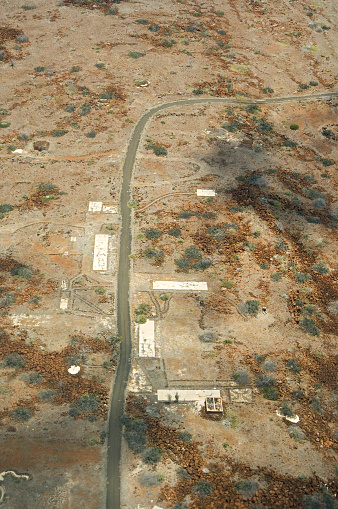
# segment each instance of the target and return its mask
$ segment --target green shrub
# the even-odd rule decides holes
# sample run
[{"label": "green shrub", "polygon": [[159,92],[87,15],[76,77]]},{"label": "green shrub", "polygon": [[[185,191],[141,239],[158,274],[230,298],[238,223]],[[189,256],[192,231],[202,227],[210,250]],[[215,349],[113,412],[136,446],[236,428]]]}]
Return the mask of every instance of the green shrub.
[{"label": "green shrub", "polygon": [[245,312],[252,315],[257,315],[260,307],[260,304],[258,300],[247,300],[245,303]]},{"label": "green shrub", "polygon": [[157,261],[161,260],[164,256],[164,252],[163,251],[152,248],[149,248],[144,251],[144,255],[145,257],[150,259],[154,259]]},{"label": "green shrub", "polygon": [[152,487],[158,485],[161,481],[159,478],[159,474],[155,472],[143,472],[140,476],[140,482],[141,486],[146,487]]},{"label": "green shrub", "polygon": [[18,35],[15,40],[20,43],[24,43],[29,41],[29,39],[27,35],[21,34],[22,35]]},{"label": "green shrub", "polygon": [[253,104],[246,106],[245,109],[248,113],[256,115],[254,114],[261,112],[261,108],[257,105],[256,104]]},{"label": "green shrub", "polygon": [[300,367],[299,363],[294,359],[291,358],[286,361],[286,365],[291,372],[296,374],[300,373],[301,368]]},{"label": "green shrub", "polygon": [[79,414],[82,414],[94,412],[98,409],[100,402],[100,401],[99,397],[95,394],[90,393],[92,394],[86,394],[80,397],[75,403],[71,403],[70,407],[76,409]]},{"label": "green shrub", "polygon": [[329,273],[329,269],[324,261],[322,261],[318,263],[313,265],[311,268],[317,273],[323,275],[323,274],[327,274]]},{"label": "green shrub", "polygon": [[157,240],[161,237],[163,233],[161,230],[153,228],[151,228],[146,230],[145,231],[145,235],[148,240]]},{"label": "green shrub", "polygon": [[285,402],[284,401],[279,409],[280,414],[286,417],[290,417],[290,418],[294,417],[294,413],[290,405],[289,405]]},{"label": "green shrub", "polygon": [[70,72],[74,73],[72,72],[78,72],[82,69],[81,68],[77,66],[73,66],[70,71]]},{"label": "green shrub", "polygon": [[97,295],[104,295],[105,293],[105,288],[101,286],[99,286],[95,287],[95,290],[94,290]]},{"label": "green shrub", "polygon": [[2,214],[12,211],[14,207],[10,204],[1,204],[0,207],[0,213]]},{"label": "green shrub", "polygon": [[276,363],[272,361],[265,361],[262,365],[262,369],[265,371],[272,371],[270,372],[276,371],[277,367]]},{"label": "green shrub", "polygon": [[200,258],[202,259],[198,259],[192,266],[193,269],[199,271],[197,270],[201,270],[203,271],[210,267],[211,263],[211,260],[207,258]]},{"label": "green shrub", "polygon": [[86,133],[86,137],[91,138],[95,138],[96,136],[96,132],[94,131],[88,131],[90,132]]},{"label": "green shrub", "polygon": [[210,342],[214,342],[216,339],[216,335],[213,333],[209,331],[203,333],[198,336],[200,340],[200,341],[208,343]]},{"label": "green shrub", "polygon": [[169,232],[167,232],[170,236],[177,237],[181,236],[181,232],[182,233],[180,228],[175,228],[177,229],[171,229],[167,231]]},{"label": "green shrub", "polygon": [[96,63],[95,66],[96,68],[101,69],[105,67],[105,64],[102,62],[98,62],[100,63]]},{"label": "green shrub", "polygon": [[315,493],[312,495],[306,495],[303,500],[303,509],[337,509],[338,506],[336,498],[334,497],[326,490],[321,493]]},{"label": "green shrub", "polygon": [[208,228],[207,232],[217,241],[220,242],[224,240],[225,234],[226,233],[225,229],[221,228],[217,226],[213,226],[209,228]]},{"label": "green shrub", "polygon": [[145,150],[153,150],[154,154],[157,156],[165,156],[167,155],[167,151],[165,147],[164,146],[152,143],[148,143],[145,148],[147,149]]},{"label": "green shrub", "polygon": [[30,5],[22,5],[21,8],[25,10],[32,10],[36,9],[36,6]]},{"label": "green shrub", "polygon": [[135,310],[135,314],[138,315],[147,315],[151,311],[151,307],[150,305],[145,303],[141,303]]},{"label": "green shrub", "polygon": [[315,324],[314,320],[306,317],[302,317],[300,321],[300,327],[302,330],[315,336],[319,336],[320,332],[320,330]]},{"label": "green shrub", "polygon": [[125,426],[124,435],[129,448],[133,451],[138,453],[143,451],[145,448],[147,443],[147,439],[146,432],[147,426],[146,422],[142,419],[133,419],[126,415],[121,418],[121,423]]},{"label": "green shrub", "polygon": [[244,498],[248,498],[255,494],[258,489],[258,485],[256,481],[249,479],[242,479],[235,483],[235,487],[237,490]]},{"label": "green shrub", "polygon": [[299,129],[299,125],[295,124],[291,124],[290,127],[291,130],[297,130]]},{"label": "green shrub", "polygon": [[160,31],[160,26],[156,24],[152,24],[147,28],[152,32],[156,32]]},{"label": "green shrub", "polygon": [[111,8],[105,12],[105,15],[114,15],[118,14],[118,9],[116,8]]},{"label": "green shrub", "polygon": [[9,412],[10,416],[14,419],[21,422],[24,422],[30,419],[32,415],[29,409],[22,407],[16,407],[16,408]]},{"label": "green shrub", "polygon": [[80,116],[85,116],[89,114],[91,110],[91,107],[89,103],[85,103],[81,105],[79,113]]},{"label": "green shrub", "polygon": [[312,397],[310,406],[311,406],[313,410],[319,414],[322,414],[323,412],[323,408],[321,406],[319,399],[316,397]]},{"label": "green shrub", "polygon": [[198,493],[199,498],[203,498],[211,494],[211,493],[213,489],[212,484],[207,481],[200,479],[195,485],[192,491],[194,492],[192,493]]},{"label": "green shrub", "polygon": [[265,263],[260,264],[260,268],[263,270],[268,270],[269,268],[269,264],[268,264],[264,262]]},{"label": "green shrub", "polygon": [[278,400],[278,392],[276,388],[274,387],[264,387],[262,391],[263,395],[264,398],[270,400],[274,401]]},{"label": "green shrub", "polygon": [[[5,292],[0,300],[0,308],[3,307],[8,307],[12,304],[15,303],[16,299],[14,293],[12,292]],[[1,292],[0,290],[0,294],[1,296]]]},{"label": "green shrub", "polygon": [[271,94],[275,92],[274,91],[272,88],[268,87],[262,89],[263,93],[267,94]]},{"label": "green shrub", "polygon": [[42,66],[38,66],[34,68],[34,71],[40,73],[38,72],[43,72],[45,69],[46,68]]},{"label": "green shrub", "polygon": [[233,380],[235,381],[237,385],[242,386],[248,385],[250,382],[250,378],[247,372],[243,371],[237,371],[232,374],[232,375]]},{"label": "green shrub", "polygon": [[189,246],[189,247],[185,249],[185,257],[191,260],[200,258],[202,253],[196,246]]},{"label": "green shrub", "polygon": [[296,282],[301,284],[305,284],[307,281],[312,279],[312,277],[310,274],[301,272],[296,272],[295,278],[296,276]]},{"label": "green shrub", "polygon": [[259,373],[258,378],[256,381],[256,386],[259,388],[267,388],[272,387],[275,385],[276,381],[276,379],[274,378],[261,373]]},{"label": "green shrub", "polygon": [[16,351],[5,356],[4,359],[5,366],[11,368],[20,369],[24,367],[25,366],[26,360],[18,353]]},{"label": "green shrub", "polygon": [[36,372],[32,372],[29,374],[28,381],[29,383],[35,385],[39,385],[42,383],[43,377],[42,375]]},{"label": "green shrub", "polygon": [[195,89],[191,92],[196,95],[200,95],[204,94],[204,90],[200,88],[196,89]]},{"label": "green shrub", "polygon": [[145,19],[140,19],[136,20],[136,23],[145,25],[150,23],[149,22],[149,21]]},{"label": "green shrub", "polygon": [[56,129],[51,132],[51,135],[54,137],[61,137],[68,133],[68,130],[62,129]]},{"label": "green shrub", "polygon": [[233,286],[233,282],[226,280],[221,280],[221,287],[223,287],[229,289]]},{"label": "green shrub", "polygon": [[282,273],[276,272],[274,274],[273,272],[270,276],[271,279],[276,282],[280,281],[282,278]]},{"label": "green shrub", "polygon": [[178,269],[182,270],[183,271],[187,271],[190,267],[190,263],[188,259],[186,258],[181,258],[179,259],[175,259],[174,262]]},{"label": "green shrub", "polygon": [[1,121],[0,124],[0,128],[6,128],[10,126],[10,122],[6,121]]},{"label": "green shrub", "polygon": [[180,212],[178,217],[180,218],[187,219],[194,216],[199,218],[200,216],[201,215],[197,212],[187,211],[183,211],[181,212]]},{"label": "green shrub", "polygon": [[55,395],[55,391],[50,389],[45,389],[47,390],[43,390],[39,391],[38,396],[41,400],[45,402],[49,402],[53,399]]},{"label": "green shrub", "polygon": [[158,463],[161,459],[162,454],[161,450],[157,447],[151,447],[153,448],[148,448],[143,451],[142,454],[142,458],[144,463],[151,465]]},{"label": "green shrub", "polygon": [[251,252],[256,250],[257,247],[256,244],[253,243],[249,241],[245,241],[243,244],[246,249],[247,250]]},{"label": "green shrub", "polygon": [[190,479],[191,476],[190,475],[184,468],[179,468],[177,471],[177,475],[182,479]]},{"label": "green shrub", "polygon": [[180,440],[186,443],[191,443],[192,439],[192,434],[187,431],[181,431],[180,433],[179,431],[178,437]]},{"label": "green shrub", "polygon": [[69,112],[67,113],[71,113],[75,111],[76,107],[77,106],[73,105],[69,104],[70,105],[66,105],[66,108],[65,106],[64,111]]},{"label": "green shrub", "polygon": [[141,52],[134,51],[130,51],[128,54],[128,56],[134,59],[137,59],[146,55],[145,53]]}]

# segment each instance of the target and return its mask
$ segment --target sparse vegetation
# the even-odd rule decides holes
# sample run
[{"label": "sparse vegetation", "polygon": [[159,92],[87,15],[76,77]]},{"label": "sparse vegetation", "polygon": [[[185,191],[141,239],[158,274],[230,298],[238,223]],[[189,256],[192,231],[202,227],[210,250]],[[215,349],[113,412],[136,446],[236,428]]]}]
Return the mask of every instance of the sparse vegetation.
[{"label": "sparse vegetation", "polygon": [[233,380],[238,384],[236,385],[243,386],[248,385],[250,382],[250,377],[248,373],[245,371],[239,370],[235,372],[234,372],[232,376]]},{"label": "sparse vegetation", "polygon": [[260,308],[260,304],[258,300],[247,300],[245,303],[245,312],[251,315],[256,316],[258,313]]},{"label": "sparse vegetation", "polygon": [[6,367],[18,369],[24,368],[24,367],[26,363],[26,359],[16,352],[13,352],[4,357],[4,362]]},{"label": "sparse vegetation", "polygon": [[19,406],[10,411],[10,414],[11,418],[17,421],[24,422],[28,420],[32,417],[30,410],[27,408]]},{"label": "sparse vegetation", "polygon": [[257,482],[251,479],[243,479],[235,483],[235,487],[237,490],[244,498],[248,498],[254,495],[258,489],[258,485]]},{"label": "sparse vegetation", "polygon": [[211,493],[213,489],[212,484],[207,481],[200,479],[195,485],[193,489],[193,493],[197,492],[199,497],[199,498],[203,498],[211,494]]}]

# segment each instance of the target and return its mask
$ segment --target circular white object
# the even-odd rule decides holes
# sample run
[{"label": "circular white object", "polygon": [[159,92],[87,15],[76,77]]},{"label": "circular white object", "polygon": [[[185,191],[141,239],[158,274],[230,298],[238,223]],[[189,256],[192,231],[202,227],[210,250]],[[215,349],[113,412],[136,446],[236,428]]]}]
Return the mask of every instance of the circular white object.
[{"label": "circular white object", "polygon": [[69,373],[72,374],[77,374],[80,370],[80,366],[76,366],[72,365],[68,370]]}]

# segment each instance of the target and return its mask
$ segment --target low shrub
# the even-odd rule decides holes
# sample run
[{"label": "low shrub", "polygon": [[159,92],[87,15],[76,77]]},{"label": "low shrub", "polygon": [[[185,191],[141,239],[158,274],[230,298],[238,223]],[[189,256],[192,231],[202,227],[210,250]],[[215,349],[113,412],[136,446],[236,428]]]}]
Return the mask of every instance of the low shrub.
[{"label": "low shrub", "polygon": [[299,374],[301,369],[299,363],[294,359],[291,358],[286,361],[286,365],[291,372],[297,374]]},{"label": "low shrub", "polygon": [[299,129],[299,125],[295,124],[291,124],[290,127],[291,130],[297,130]]},{"label": "low shrub", "polygon": [[135,309],[135,314],[138,315],[146,315],[150,312],[151,308],[150,304],[142,303]]},{"label": "low shrub", "polygon": [[147,149],[145,150],[153,150],[154,154],[157,156],[165,156],[167,155],[167,151],[165,147],[164,146],[152,143],[148,143],[145,148]]},{"label": "low shrub", "polygon": [[151,465],[158,463],[161,459],[162,454],[161,450],[157,447],[153,447],[151,448],[146,448],[142,453],[142,458],[144,463]]},{"label": "low shrub", "polygon": [[175,259],[174,262],[178,269],[182,270],[180,271],[185,271],[189,270],[190,266],[190,263],[188,259],[186,258],[181,258],[179,259]]},{"label": "low shrub", "polygon": [[177,475],[182,479],[190,479],[191,476],[190,475],[184,468],[179,468],[177,471]]},{"label": "low shrub", "polygon": [[130,51],[128,54],[128,55],[130,58],[137,59],[146,55],[144,52]]},{"label": "low shrub", "polygon": [[207,481],[200,479],[195,485],[192,491],[194,492],[192,493],[198,493],[199,498],[203,498],[211,494],[211,493],[213,489],[212,484]]},{"label": "low shrub", "polygon": [[192,245],[185,249],[185,257],[191,260],[200,258],[200,257],[202,253],[197,247]]},{"label": "low shrub", "polygon": [[49,402],[53,399],[55,395],[55,391],[50,389],[45,389],[47,390],[43,390],[39,391],[38,396],[41,400],[45,402]]},{"label": "low shrub", "polygon": [[82,69],[81,68],[77,66],[73,66],[70,71],[70,72],[74,73],[72,72],[78,72]]},{"label": "low shrub", "polygon": [[268,87],[265,88],[264,89],[263,87],[262,92],[266,94],[270,94],[274,93],[274,90],[272,88]]},{"label": "low shrub", "polygon": [[98,408],[100,403],[100,399],[99,398],[96,394],[90,393],[91,394],[86,394],[80,397],[76,402],[72,403],[71,402],[70,408],[74,408],[79,414],[83,414],[95,412]]},{"label": "low shrub", "polygon": [[94,131],[88,131],[90,132],[86,133],[86,137],[91,138],[95,138],[96,136],[96,132]]},{"label": "low shrub", "polygon": [[158,250],[153,248],[148,248],[143,253],[145,257],[151,259],[156,259],[154,260],[159,261],[164,257],[164,253],[162,250]]},{"label": "low shrub", "polygon": [[26,359],[19,354],[20,353],[14,352],[5,356],[4,359],[5,366],[11,368],[20,369],[24,367],[26,363]]},{"label": "low shrub", "polygon": [[278,272],[274,272],[276,273],[272,273],[270,276],[271,279],[276,282],[280,281],[282,278],[282,273]]},{"label": "low shrub", "polygon": [[200,88],[196,89],[195,89],[191,92],[196,95],[200,95],[204,94],[204,90]]},{"label": "low shrub", "polygon": [[157,32],[161,30],[159,29],[161,29],[159,25],[155,24],[151,24],[148,28],[151,32]]},{"label": "low shrub", "polygon": [[264,387],[262,391],[263,397],[266,399],[273,401],[277,401],[278,399],[278,392],[276,388],[274,387]]},{"label": "low shrub", "polygon": [[169,232],[167,232],[170,236],[177,237],[181,236],[182,231],[181,230],[180,228],[175,228],[177,229],[171,229],[167,231]]},{"label": "low shrub", "polygon": [[234,283],[230,281],[226,280],[221,280],[221,287],[223,287],[229,289],[232,287]]},{"label": "low shrub", "polygon": [[34,68],[34,71],[39,73],[45,71],[45,67],[41,66],[38,66]]},{"label": "low shrub", "polygon": [[275,385],[276,381],[276,379],[267,375],[260,373],[259,372],[258,378],[256,381],[256,387],[264,389],[262,388],[272,387]]},{"label": "low shrub", "polygon": [[308,281],[312,279],[312,277],[310,274],[301,272],[296,272],[295,276],[296,280],[297,283],[304,284]]},{"label": "low shrub", "polygon": [[200,214],[198,212],[188,211],[183,211],[179,213],[178,217],[183,219],[187,219],[194,216],[198,218],[200,217]]},{"label": "low shrub", "polygon": [[245,303],[245,312],[251,315],[257,315],[260,307],[260,304],[258,300],[247,300]]},{"label": "low shrub", "polygon": [[39,385],[41,384],[43,380],[43,376],[40,374],[36,372],[31,372],[30,374],[29,372],[28,383],[35,385]]},{"label": "low shrub", "polygon": [[326,490],[321,493],[315,493],[311,495],[306,495],[303,500],[303,509],[337,509],[338,506],[336,498],[333,496]]},{"label": "low shrub", "polygon": [[68,132],[68,130],[62,129],[56,129],[51,132],[51,135],[54,137],[61,137],[67,134]]},{"label": "low shrub", "polygon": [[270,372],[276,371],[277,367],[276,363],[272,361],[265,361],[262,365],[262,369],[265,371],[272,371]]},{"label": "low shrub", "polygon": [[290,418],[294,417],[294,413],[291,406],[289,405],[285,402],[284,401],[279,409],[280,414],[286,417],[290,417]]},{"label": "low shrub", "polygon": [[161,478],[159,478],[159,474],[155,472],[145,472],[140,475],[140,482],[141,486],[146,487],[150,487],[158,485],[161,481]]},{"label": "low shrub", "polygon": [[258,489],[258,483],[255,481],[251,479],[242,479],[235,483],[235,487],[237,490],[244,498],[248,498],[254,495]]},{"label": "low shrub", "polygon": [[199,271],[197,270],[201,270],[203,271],[210,267],[211,263],[211,260],[208,258],[202,258],[198,260],[192,265],[192,267],[193,269]]},{"label": "low shrub", "polygon": [[29,39],[27,35],[21,34],[22,35],[18,35],[15,40],[20,43],[24,43],[29,41]]},{"label": "low shrub", "polygon": [[329,273],[329,269],[324,261],[321,261],[321,262],[314,264],[311,268],[317,273],[322,275],[327,274]]},{"label": "low shrub", "polygon": [[106,65],[102,62],[99,62],[95,64],[95,67],[99,69],[103,69],[105,66]]},{"label": "low shrub", "polygon": [[320,330],[316,325],[313,319],[307,317],[303,317],[300,321],[300,327],[303,331],[311,334],[315,336],[319,336],[320,332]]},{"label": "low shrub", "polygon": [[211,235],[216,241],[221,242],[224,240],[225,234],[226,233],[225,229],[221,228],[217,226],[213,226],[209,228],[208,227],[207,233]]},{"label": "low shrub", "polygon": [[89,114],[91,110],[91,107],[89,103],[85,103],[81,105],[79,113],[80,116],[85,116]]},{"label": "low shrub", "polygon": [[145,231],[145,235],[148,240],[158,240],[163,234],[163,232],[161,230],[153,228],[151,228],[146,230]]},{"label": "low shrub", "polygon": [[208,343],[210,342],[214,342],[216,340],[216,336],[213,332],[209,331],[203,333],[198,336],[200,340],[200,341]]},{"label": "low shrub", "polygon": [[133,419],[126,415],[121,418],[121,423],[125,426],[124,433],[124,438],[125,438],[129,448],[133,451],[138,453],[142,452],[145,448],[147,443],[147,439],[146,432],[147,426],[146,422],[142,419]]},{"label": "low shrub", "polygon": [[14,207],[10,204],[1,204],[0,207],[0,213],[2,214],[7,213],[13,210]]},{"label": "low shrub", "polygon": [[136,23],[145,25],[149,24],[149,21],[145,19],[139,19],[135,21],[137,22]]},{"label": "low shrub", "polygon": [[191,443],[192,439],[192,434],[187,431],[181,431],[180,433],[179,431],[178,437],[180,440],[186,443]]},{"label": "low shrub", "polygon": [[242,386],[248,385],[250,382],[250,378],[248,373],[244,371],[237,371],[232,374],[232,375],[233,380],[235,381],[237,385]]},{"label": "low shrub", "polygon": [[12,418],[18,421],[23,422],[27,421],[28,420],[32,417],[30,410],[28,408],[20,407],[16,407],[16,408],[10,411],[9,413],[11,417]]}]

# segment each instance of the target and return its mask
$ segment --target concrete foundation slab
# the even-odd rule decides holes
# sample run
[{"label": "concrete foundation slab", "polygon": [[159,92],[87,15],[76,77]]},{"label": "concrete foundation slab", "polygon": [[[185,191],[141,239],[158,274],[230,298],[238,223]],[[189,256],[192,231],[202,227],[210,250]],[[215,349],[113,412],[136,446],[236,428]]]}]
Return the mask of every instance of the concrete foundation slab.
[{"label": "concrete foundation slab", "polygon": [[195,282],[191,281],[187,282],[171,281],[153,281],[153,289],[156,290],[196,290],[196,291],[200,290],[207,291],[208,289],[207,282]]},{"label": "concrete foundation slab", "polygon": [[202,189],[197,189],[196,194],[198,195],[196,196],[207,197],[212,197],[216,195],[215,191],[214,190]]},{"label": "concrete foundation slab", "polygon": [[139,357],[156,357],[155,346],[155,324],[153,320],[147,320],[146,324],[139,324]]},{"label": "concrete foundation slab", "polygon": [[93,264],[93,270],[105,271],[108,267],[108,255],[109,235],[97,234],[95,237],[94,251]]}]

